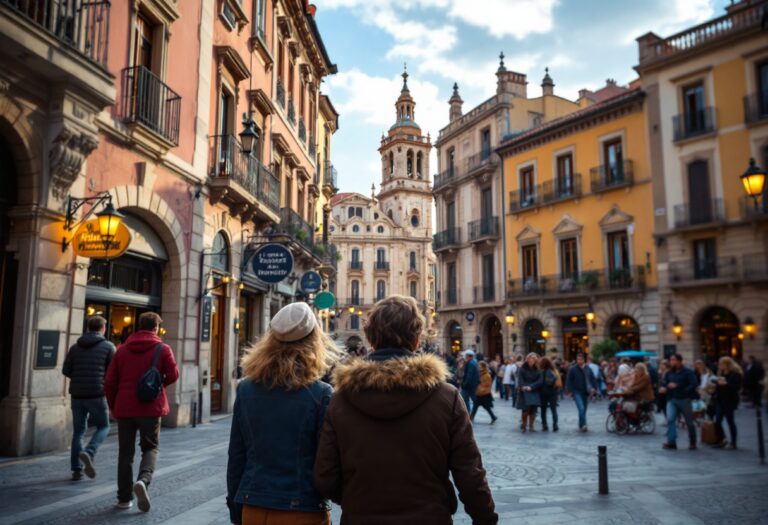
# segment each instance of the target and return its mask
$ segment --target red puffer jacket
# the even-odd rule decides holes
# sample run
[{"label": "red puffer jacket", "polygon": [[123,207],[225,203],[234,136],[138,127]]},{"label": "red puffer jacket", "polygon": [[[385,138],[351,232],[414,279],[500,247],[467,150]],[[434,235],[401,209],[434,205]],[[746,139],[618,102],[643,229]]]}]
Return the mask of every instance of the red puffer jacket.
[{"label": "red puffer jacket", "polygon": [[[142,375],[150,368],[156,347],[162,341],[153,331],[138,331],[128,337],[125,343],[120,345],[109,366],[105,380],[104,389],[111,412],[115,418],[146,417],[159,417],[168,415],[169,407],[164,388],[155,400],[150,402],[140,401],[136,394],[137,385]],[[171,348],[164,344],[156,366],[164,378],[163,382],[166,387],[178,380],[179,372]]]}]

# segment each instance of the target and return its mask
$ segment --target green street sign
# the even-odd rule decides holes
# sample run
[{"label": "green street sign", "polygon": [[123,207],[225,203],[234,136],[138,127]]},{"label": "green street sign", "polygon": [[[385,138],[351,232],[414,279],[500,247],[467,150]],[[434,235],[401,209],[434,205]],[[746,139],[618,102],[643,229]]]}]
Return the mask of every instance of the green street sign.
[{"label": "green street sign", "polygon": [[329,292],[320,292],[315,296],[314,301],[315,306],[320,310],[324,309],[328,309],[334,306],[335,302],[335,298],[333,294]]}]

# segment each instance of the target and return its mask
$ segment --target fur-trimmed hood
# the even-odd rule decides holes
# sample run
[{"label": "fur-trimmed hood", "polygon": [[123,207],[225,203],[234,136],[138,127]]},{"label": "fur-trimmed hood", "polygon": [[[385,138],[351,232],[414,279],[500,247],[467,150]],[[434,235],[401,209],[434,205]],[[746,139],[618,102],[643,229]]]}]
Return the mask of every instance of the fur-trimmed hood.
[{"label": "fur-trimmed hood", "polygon": [[355,359],[336,368],[333,375],[333,383],[338,393],[346,398],[354,407],[370,416],[383,419],[391,419],[400,417],[414,410],[430,397],[440,386],[445,384],[449,374],[446,364],[438,357],[430,354],[415,354],[411,356],[404,356],[382,360],[373,360]]}]

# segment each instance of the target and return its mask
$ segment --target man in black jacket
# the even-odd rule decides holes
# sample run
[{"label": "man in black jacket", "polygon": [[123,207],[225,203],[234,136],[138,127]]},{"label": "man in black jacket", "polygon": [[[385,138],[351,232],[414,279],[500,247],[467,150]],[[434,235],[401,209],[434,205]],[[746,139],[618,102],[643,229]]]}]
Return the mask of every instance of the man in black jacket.
[{"label": "man in black jacket", "polygon": [[[71,379],[69,390],[71,397],[71,405],[73,425],[73,433],[71,447],[71,458],[72,480],[80,480],[83,476],[83,469],[88,477],[94,478],[96,474],[93,459],[99,447],[107,436],[109,429],[108,407],[104,391],[104,379],[110,362],[116,351],[114,345],[104,337],[106,329],[106,320],[99,316],[92,316],[87,323],[87,333],[80,337],[75,345],[70,348],[63,366],[63,374]],[[89,420],[97,428],[86,448],[82,449],[82,442]]]}]

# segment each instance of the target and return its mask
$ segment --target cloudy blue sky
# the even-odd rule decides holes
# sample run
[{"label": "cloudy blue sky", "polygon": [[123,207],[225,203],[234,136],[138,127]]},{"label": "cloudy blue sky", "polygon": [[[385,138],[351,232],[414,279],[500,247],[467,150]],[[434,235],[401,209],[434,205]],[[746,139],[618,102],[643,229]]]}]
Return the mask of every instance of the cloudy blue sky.
[{"label": "cloudy blue sky", "polygon": [[[343,191],[354,191],[369,195],[372,181],[378,184],[380,163],[377,150],[381,133],[395,121],[394,103],[401,87],[403,62],[408,62],[410,90],[416,101],[416,121],[435,138],[448,119],[448,101],[454,81],[459,84],[465,112],[494,94],[499,51],[504,51],[508,68],[528,75],[530,96],[539,96],[541,79],[547,66],[556,84],[555,93],[575,100],[580,88],[597,89],[610,77],[623,84],[635,78],[633,67],[638,60],[635,38],[651,30],[663,37],[723,13],[728,0],[315,0],[318,7],[317,21],[332,60],[339,65],[339,73],[325,80],[322,91],[328,94],[341,115],[340,129],[333,138],[332,159],[339,172],[339,185]],[[430,172],[438,170],[433,158]]]}]

